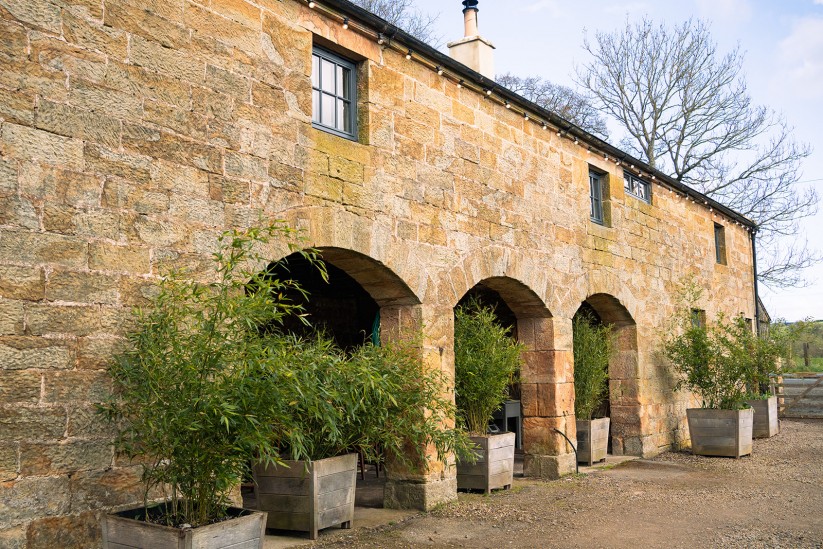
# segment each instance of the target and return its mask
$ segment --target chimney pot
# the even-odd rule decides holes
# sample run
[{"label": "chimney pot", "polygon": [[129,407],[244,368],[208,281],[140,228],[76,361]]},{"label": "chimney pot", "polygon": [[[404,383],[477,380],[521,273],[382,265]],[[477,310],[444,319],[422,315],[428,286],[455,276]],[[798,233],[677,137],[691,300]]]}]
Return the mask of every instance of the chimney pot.
[{"label": "chimney pot", "polygon": [[479,0],[463,0],[464,28],[464,38],[448,44],[451,57],[483,75],[493,79],[494,75],[493,44],[479,35],[478,22]]}]

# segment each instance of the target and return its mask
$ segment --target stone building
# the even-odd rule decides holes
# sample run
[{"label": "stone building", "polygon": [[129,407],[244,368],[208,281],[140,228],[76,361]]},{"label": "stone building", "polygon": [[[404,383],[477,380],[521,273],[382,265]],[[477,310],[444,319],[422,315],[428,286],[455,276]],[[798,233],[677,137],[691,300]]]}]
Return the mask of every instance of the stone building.
[{"label": "stone building", "polygon": [[[609,370],[613,452],[649,456],[685,441],[685,399],[672,392],[672,380],[656,356],[659,329],[673,312],[675,290],[688,274],[705,288],[704,310],[755,317],[753,223],[496,84],[489,69],[492,44],[473,35],[476,9],[467,8],[468,36],[452,44],[457,62],[343,0],[0,0],[0,547],[93,546],[99,542],[99,512],[140,501],[139,471],[113,455],[110,432],[92,406],[108,391],[105,364],[120,343],[133,306],[143,304],[154,280],[169,267],[186,267],[205,277],[217,234],[228,228],[279,217],[300,228],[337,271],[353,304],[378,311],[384,334],[406,325],[423,329],[424,367],[453,371],[453,308],[467,292],[479,289],[504,303],[527,353],[521,380],[525,474],[552,478],[573,471],[573,456],[557,429],[575,438],[571,319],[584,302],[619,330],[618,352]],[[455,496],[454,471],[431,470],[411,478],[391,477],[387,486],[388,503],[426,508]],[[272,250],[272,262],[286,251]]]}]

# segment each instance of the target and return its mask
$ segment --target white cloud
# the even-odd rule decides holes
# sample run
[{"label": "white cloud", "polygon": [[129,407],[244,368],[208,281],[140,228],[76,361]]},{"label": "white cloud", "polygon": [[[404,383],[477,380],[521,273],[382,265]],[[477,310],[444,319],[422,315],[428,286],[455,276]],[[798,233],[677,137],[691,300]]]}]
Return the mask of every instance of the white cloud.
[{"label": "white cloud", "polygon": [[817,5],[823,5],[823,0],[814,0],[814,4]]},{"label": "white cloud", "polygon": [[752,16],[753,10],[749,0],[696,0],[698,10],[701,17],[720,23],[733,23],[738,24],[749,20]]},{"label": "white cloud", "polygon": [[[785,86],[794,91],[797,96],[811,98],[823,98],[823,18],[808,17],[799,20],[793,27],[792,32],[780,42],[778,52],[781,68],[772,86]],[[823,0],[815,0],[822,3]]]}]

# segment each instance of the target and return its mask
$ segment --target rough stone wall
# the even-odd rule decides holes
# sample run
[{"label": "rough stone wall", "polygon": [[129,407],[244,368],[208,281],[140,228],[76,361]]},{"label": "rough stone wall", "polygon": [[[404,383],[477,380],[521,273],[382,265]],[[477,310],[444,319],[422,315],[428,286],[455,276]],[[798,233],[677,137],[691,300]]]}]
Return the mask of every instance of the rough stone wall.
[{"label": "rough stone wall", "polygon": [[[692,274],[707,289],[705,309],[754,317],[750,239],[746,232],[725,220],[728,266],[715,264],[712,213],[655,185],[651,206],[623,193],[622,168],[468,90],[291,0],[211,0],[0,0],[0,547],[94,546],[99,543],[98,510],[139,501],[138,469],[120,461],[110,449],[111,433],[94,413],[93,403],[109,390],[104,368],[127,328],[130,308],[143,303],[154,279],[166,268],[186,266],[205,278],[216,237],[224,228],[249,225],[259,218],[285,218],[304,230],[313,244],[333,249],[343,265],[351,257],[352,273],[385,309],[384,325],[419,324],[425,328],[425,365],[452,372],[453,305],[478,282],[491,279],[518,316],[518,330],[528,349],[523,398],[529,471],[550,477],[572,468],[568,447],[551,429],[557,427],[574,437],[570,319],[585,298],[602,293],[616,300],[635,323],[612,380],[620,406],[613,406],[613,419],[624,426],[623,452],[650,455],[684,439],[685,398],[672,398],[671,381],[655,356],[658,330],[672,311],[674,291],[683,275]],[[311,128],[310,55],[314,39],[338,44],[360,61],[359,143]],[[454,496],[454,472],[434,470],[405,486],[401,477],[392,480],[397,502],[426,507]],[[589,222],[588,165],[608,172],[610,227]]]}]

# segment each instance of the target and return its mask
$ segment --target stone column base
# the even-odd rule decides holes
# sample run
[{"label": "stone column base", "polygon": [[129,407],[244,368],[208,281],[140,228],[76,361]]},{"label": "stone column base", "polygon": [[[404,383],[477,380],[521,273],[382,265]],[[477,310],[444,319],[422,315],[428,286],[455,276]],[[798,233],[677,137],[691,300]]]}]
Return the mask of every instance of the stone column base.
[{"label": "stone column base", "polygon": [[438,480],[425,482],[404,480],[387,480],[384,490],[384,507],[392,509],[414,509],[428,511],[441,504],[457,500],[457,481],[455,477],[450,479]]},{"label": "stone column base", "polygon": [[556,456],[526,454],[524,457],[524,476],[529,477],[548,479],[557,479],[565,475],[570,474],[575,472],[575,458],[573,453]]}]

